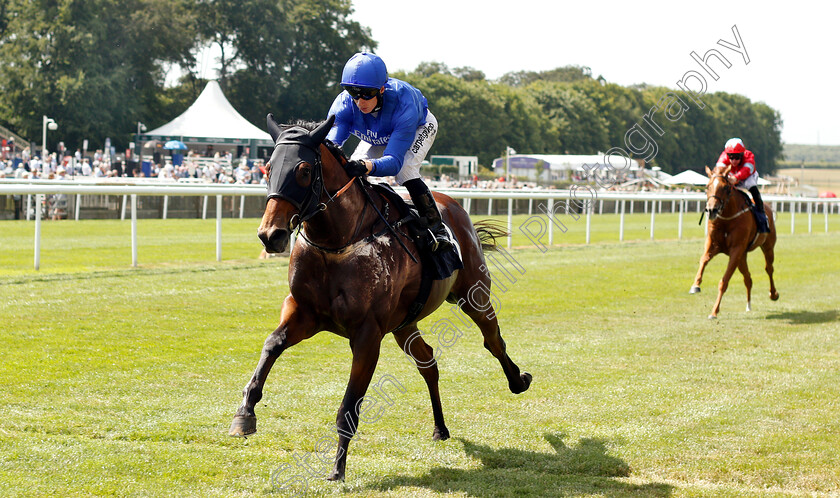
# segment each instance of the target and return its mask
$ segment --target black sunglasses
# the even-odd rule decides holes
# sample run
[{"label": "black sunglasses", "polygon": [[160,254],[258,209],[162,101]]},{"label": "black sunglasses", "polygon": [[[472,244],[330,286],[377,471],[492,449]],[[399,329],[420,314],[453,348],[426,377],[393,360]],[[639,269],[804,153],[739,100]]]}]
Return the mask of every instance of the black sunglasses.
[{"label": "black sunglasses", "polygon": [[739,153],[731,153],[726,155],[729,157],[727,158],[732,159],[741,159],[743,158],[743,154]]},{"label": "black sunglasses", "polygon": [[352,86],[345,86],[344,88],[348,93],[354,100],[360,99],[365,100],[369,100],[379,95],[379,88],[372,88]]}]

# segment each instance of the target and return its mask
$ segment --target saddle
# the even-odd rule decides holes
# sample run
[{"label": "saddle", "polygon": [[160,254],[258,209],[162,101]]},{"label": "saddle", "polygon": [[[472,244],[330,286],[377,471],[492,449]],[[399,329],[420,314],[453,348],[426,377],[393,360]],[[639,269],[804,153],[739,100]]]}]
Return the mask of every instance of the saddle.
[{"label": "saddle", "polygon": [[400,215],[400,220],[393,224],[394,229],[405,227],[408,235],[414,242],[419,252],[424,272],[428,271],[433,280],[439,280],[447,278],[456,270],[463,268],[460,247],[451,230],[444,222],[444,224],[453,241],[453,246],[450,250],[431,251],[433,240],[425,222],[412,202],[404,198],[389,185],[381,183],[370,183],[374,190],[385,198],[396,208]]},{"label": "saddle", "polygon": [[752,198],[752,197],[748,190],[742,187],[734,187],[744,198],[748,206],[749,206],[754,209],[754,204]]},{"label": "saddle", "polygon": [[757,217],[758,211],[756,206],[753,200],[751,195],[748,190],[741,187],[734,187],[744,198],[747,205],[750,209],[757,223],[759,221]]},{"label": "saddle", "polygon": [[[763,243],[766,238],[766,232],[762,233],[761,230],[762,222],[767,226],[766,213],[761,213],[755,204],[749,191],[740,187],[736,187],[736,190],[744,197],[747,204],[759,229],[754,238],[747,248],[751,250]],[[762,215],[766,216],[763,220],[759,217]]]}]

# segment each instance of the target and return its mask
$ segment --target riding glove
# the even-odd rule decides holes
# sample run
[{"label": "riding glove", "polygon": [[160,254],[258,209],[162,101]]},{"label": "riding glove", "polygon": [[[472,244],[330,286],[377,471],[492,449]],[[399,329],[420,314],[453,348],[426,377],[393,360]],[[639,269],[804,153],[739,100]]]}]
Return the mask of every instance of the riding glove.
[{"label": "riding glove", "polygon": [[362,160],[353,160],[347,162],[344,166],[345,171],[352,177],[363,176],[367,174],[367,167]]}]

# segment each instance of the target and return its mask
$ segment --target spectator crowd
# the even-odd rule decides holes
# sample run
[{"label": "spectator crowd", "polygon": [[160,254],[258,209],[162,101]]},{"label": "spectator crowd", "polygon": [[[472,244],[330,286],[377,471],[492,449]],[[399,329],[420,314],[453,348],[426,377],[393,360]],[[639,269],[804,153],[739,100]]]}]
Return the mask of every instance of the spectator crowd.
[{"label": "spectator crowd", "polygon": [[[231,152],[221,153],[208,149],[204,158],[193,151],[184,156],[177,153],[168,158],[159,152],[143,158],[149,160],[141,164],[137,161],[126,160],[126,156],[112,156],[100,149],[93,152],[92,156],[84,156],[79,149],[73,154],[51,152],[44,158],[32,153],[29,147],[17,149],[12,139],[3,139],[0,145],[0,179],[33,180],[37,179],[73,181],[85,178],[98,179],[146,179],[172,182],[181,181],[228,184],[265,184],[263,161],[250,159],[245,154],[234,162]],[[67,217],[68,202],[66,194],[49,194],[42,208],[48,219],[62,219]],[[15,219],[20,219],[24,210],[23,196],[15,195],[12,199]]]},{"label": "spectator crowd", "polygon": [[16,151],[13,143],[6,142],[0,149],[0,178],[29,179],[74,179],[78,177],[101,178],[154,178],[175,181],[186,179],[210,183],[265,184],[262,161],[250,159],[245,155],[234,161],[231,152],[223,153],[215,152],[212,157],[200,157],[193,151],[172,161],[158,153],[148,158],[154,159],[142,165],[135,161],[126,161],[124,157],[108,155],[101,150],[96,150],[91,157],[84,157],[79,149],[73,154],[64,154],[50,153],[43,159],[38,155],[33,155],[28,147]]}]

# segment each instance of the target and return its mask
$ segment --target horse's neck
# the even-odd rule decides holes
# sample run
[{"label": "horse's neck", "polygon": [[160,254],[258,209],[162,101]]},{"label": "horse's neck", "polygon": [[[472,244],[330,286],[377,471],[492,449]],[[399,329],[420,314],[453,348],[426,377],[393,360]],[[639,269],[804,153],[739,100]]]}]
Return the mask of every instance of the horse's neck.
[{"label": "horse's neck", "polygon": [[375,210],[365,207],[367,203],[366,198],[361,189],[365,188],[356,181],[350,187],[338,197],[334,197],[341,187],[337,189],[332,185],[328,190],[333,197],[333,201],[325,192],[319,201],[328,207],[306,222],[304,228],[306,237],[316,243],[332,248],[339,247],[355,242],[354,238],[361,238],[369,232],[368,228],[375,222]]},{"label": "horse's neck", "polygon": [[725,210],[720,215],[727,216],[734,215],[747,207],[745,198],[739,189],[733,187],[730,192],[729,197],[726,203]]}]

